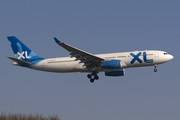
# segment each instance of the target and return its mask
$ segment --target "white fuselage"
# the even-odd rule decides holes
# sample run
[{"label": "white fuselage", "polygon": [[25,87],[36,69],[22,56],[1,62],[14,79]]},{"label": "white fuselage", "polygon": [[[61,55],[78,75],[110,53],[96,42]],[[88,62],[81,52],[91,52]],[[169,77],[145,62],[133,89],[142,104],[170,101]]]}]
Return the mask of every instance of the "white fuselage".
[{"label": "white fuselage", "polygon": [[[150,66],[164,63],[174,58],[173,57],[173,56],[164,51],[150,50],[144,50],[146,51],[142,51],[124,52],[117,53],[103,54],[96,54],[97,57],[103,58],[108,61],[111,60],[121,60],[121,69],[133,67],[137,67]],[[55,58],[45,59],[41,61],[35,65],[31,67],[33,69],[51,72],[57,72],[61,73],[70,72],[91,72],[92,70],[87,68],[85,65],[84,67],[84,63],[80,63],[80,60],[76,61],[75,58],[66,57],[63,57],[59,58]],[[115,69],[104,69],[100,67],[97,67],[96,70],[98,72],[114,70]]]}]

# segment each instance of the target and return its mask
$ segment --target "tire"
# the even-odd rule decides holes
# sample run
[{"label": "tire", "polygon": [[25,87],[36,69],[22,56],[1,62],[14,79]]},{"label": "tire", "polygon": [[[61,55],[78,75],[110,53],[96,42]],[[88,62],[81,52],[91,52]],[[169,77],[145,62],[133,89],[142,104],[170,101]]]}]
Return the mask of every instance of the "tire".
[{"label": "tire", "polygon": [[91,74],[89,74],[86,76],[90,79],[91,78]]},{"label": "tire", "polygon": [[99,78],[99,76],[95,76],[94,79],[98,80]]},{"label": "tire", "polygon": [[94,81],[94,79],[90,79],[90,82],[93,83]]}]

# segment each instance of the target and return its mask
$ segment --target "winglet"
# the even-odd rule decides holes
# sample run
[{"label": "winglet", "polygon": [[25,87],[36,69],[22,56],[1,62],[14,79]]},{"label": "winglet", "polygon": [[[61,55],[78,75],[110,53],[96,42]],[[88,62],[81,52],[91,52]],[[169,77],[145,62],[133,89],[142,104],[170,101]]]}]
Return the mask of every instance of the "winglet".
[{"label": "winglet", "polygon": [[57,43],[61,43],[63,42],[59,41],[55,36],[54,38],[55,42]]}]

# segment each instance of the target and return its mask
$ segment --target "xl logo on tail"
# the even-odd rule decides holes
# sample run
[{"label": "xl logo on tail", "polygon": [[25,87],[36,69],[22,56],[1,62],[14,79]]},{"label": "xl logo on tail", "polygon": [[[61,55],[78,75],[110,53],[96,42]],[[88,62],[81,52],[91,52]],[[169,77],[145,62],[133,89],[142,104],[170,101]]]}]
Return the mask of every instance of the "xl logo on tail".
[{"label": "xl logo on tail", "polygon": [[[134,57],[131,61],[130,63],[133,64],[136,60],[140,63],[142,63],[142,61],[139,57],[142,53],[140,51],[136,56],[134,53],[130,53],[131,56]],[[152,63],[154,61],[151,59],[147,59],[146,52],[143,52],[143,58],[144,62],[147,63]]]},{"label": "xl logo on tail", "polygon": [[[27,55],[27,51],[23,51],[22,53],[17,52],[18,56],[19,55],[18,59],[22,59],[20,58],[25,59],[25,58],[29,59],[32,57]],[[25,52],[25,57],[24,55]]]}]

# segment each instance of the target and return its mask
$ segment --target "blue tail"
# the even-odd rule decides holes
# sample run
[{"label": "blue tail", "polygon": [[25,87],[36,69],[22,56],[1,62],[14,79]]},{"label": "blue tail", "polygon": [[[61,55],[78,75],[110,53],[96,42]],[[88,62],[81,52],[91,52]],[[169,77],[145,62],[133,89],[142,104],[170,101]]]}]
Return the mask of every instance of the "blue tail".
[{"label": "blue tail", "polygon": [[11,46],[16,58],[23,61],[28,61],[32,63],[32,64],[37,62],[43,59],[45,59],[38,56],[25,45],[19,40],[14,36],[10,36],[8,37],[7,37],[9,41]]}]

